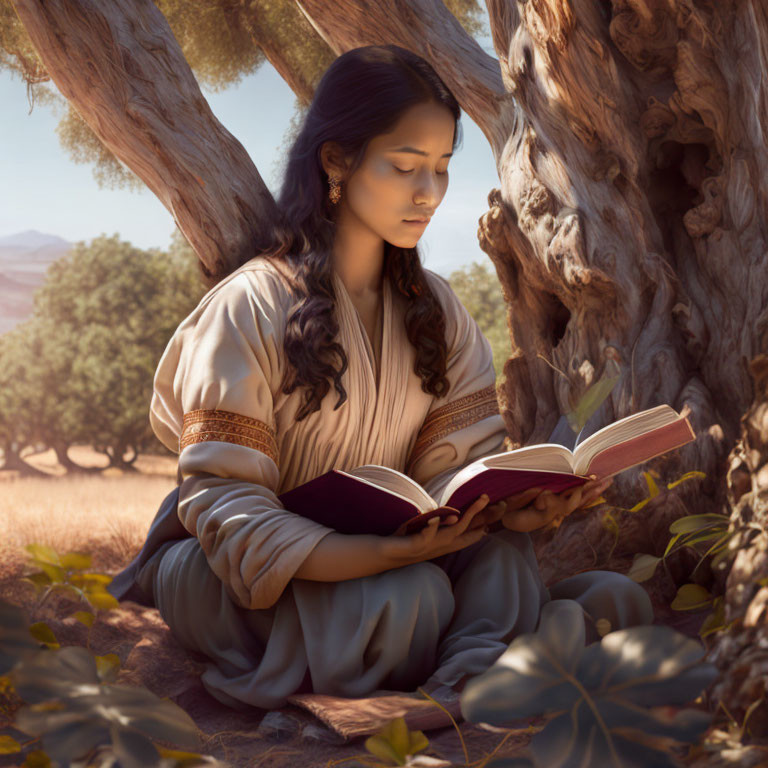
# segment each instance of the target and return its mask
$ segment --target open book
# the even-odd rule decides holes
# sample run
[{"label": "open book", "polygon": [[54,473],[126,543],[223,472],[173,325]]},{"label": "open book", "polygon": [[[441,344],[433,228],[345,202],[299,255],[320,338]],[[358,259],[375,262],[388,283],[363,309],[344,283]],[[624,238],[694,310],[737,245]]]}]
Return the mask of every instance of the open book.
[{"label": "open book", "polygon": [[378,465],[365,465],[349,470],[332,470],[279,496],[285,508],[343,533],[388,535],[418,530],[433,516],[445,517],[465,511],[482,493],[489,494],[489,504],[536,486],[557,493],[584,484],[592,473],[600,479],[611,476],[693,441],[696,437],[685,414],[679,414],[668,405],[661,405],[617,421],[597,431],[571,450],[561,445],[551,443],[539,444],[480,458],[459,470],[437,498],[433,498],[413,479],[396,470]]}]

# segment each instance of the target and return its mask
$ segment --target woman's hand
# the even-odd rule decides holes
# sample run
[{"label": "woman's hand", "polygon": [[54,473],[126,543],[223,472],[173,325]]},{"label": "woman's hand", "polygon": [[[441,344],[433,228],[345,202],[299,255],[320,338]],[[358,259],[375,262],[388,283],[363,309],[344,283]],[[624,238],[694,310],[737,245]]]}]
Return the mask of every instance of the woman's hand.
[{"label": "woman's hand", "polygon": [[[556,494],[550,491],[543,491],[538,487],[506,499],[506,508],[501,514],[500,518],[504,527],[513,531],[528,532],[541,528],[558,527],[566,517],[576,510],[587,506],[600,496],[613,482],[612,477],[601,480],[595,479],[575,488]],[[492,507],[501,506],[504,502]]]},{"label": "woman's hand", "polygon": [[471,505],[457,522],[457,515],[450,515],[441,526],[439,517],[432,517],[423,529],[416,533],[381,537],[381,552],[383,556],[395,562],[394,567],[427,560],[470,546],[480,540],[486,533],[486,523],[472,525],[475,520],[484,520],[479,516],[488,503],[488,496],[484,494]]}]

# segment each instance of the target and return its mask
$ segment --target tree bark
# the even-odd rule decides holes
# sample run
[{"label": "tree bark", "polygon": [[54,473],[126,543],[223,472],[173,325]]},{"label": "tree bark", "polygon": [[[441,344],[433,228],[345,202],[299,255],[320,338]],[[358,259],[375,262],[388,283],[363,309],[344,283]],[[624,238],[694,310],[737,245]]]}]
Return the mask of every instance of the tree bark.
[{"label": "tree bark", "polygon": [[[241,4],[240,18],[252,40],[260,49],[266,58],[295,94],[302,105],[307,106],[311,101],[314,93],[315,83],[310,81],[305,72],[296,67],[284,53],[284,49],[276,35],[277,30],[265,23],[263,17],[264,13],[260,6],[260,0],[240,0]],[[297,35],[296,26],[308,25],[305,17],[295,10],[295,19],[286,34]],[[334,59],[333,52],[315,35],[319,45],[325,47],[327,67]]]},{"label": "tree bark", "polygon": [[373,3],[362,0],[297,0],[297,4],[320,35],[337,54],[359,46],[377,44],[397,44],[427,58],[459,101],[462,107],[485,134],[497,159],[512,126],[514,114],[510,100],[506,97],[497,60],[486,54],[475,40],[468,34],[440,0],[383,0]]},{"label": "tree bark", "polygon": [[101,3],[90,0],[11,0],[56,86],[87,122],[98,138],[158,196],[198,255],[204,275],[209,285],[256,253],[265,242],[269,222],[277,215],[275,202],[244,148],[214,117],[164,18],[151,0],[137,0],[131,3]]},{"label": "tree bark", "polygon": [[751,368],[755,383],[756,399],[741,421],[741,436],[729,458],[728,483],[729,499],[732,505],[729,531],[733,532],[735,557],[726,574],[724,596],[724,620],[728,629],[714,636],[711,658],[724,673],[711,692],[713,702],[722,701],[740,724],[749,711],[749,730],[755,734],[768,734],[768,356],[760,355],[753,362]]},{"label": "tree bark", "polygon": [[80,473],[85,474],[99,472],[104,468],[98,467],[89,467],[81,465],[76,462],[69,457],[68,452],[70,446],[62,441],[54,441],[51,446],[56,454],[57,460],[67,473]]},{"label": "tree bark", "polygon": [[21,449],[14,450],[11,444],[6,443],[2,448],[3,463],[0,467],[0,471],[18,471],[22,477],[49,477],[49,474],[38,469],[27,462],[20,456]]},{"label": "tree bark", "polygon": [[515,5],[499,0],[488,4],[505,87],[517,104],[519,117],[502,153],[501,186],[489,197],[490,209],[481,222],[481,244],[493,260],[508,298],[512,355],[505,368],[504,401],[506,422],[514,445],[546,440],[560,414],[568,411],[612,358],[623,366],[622,377],[599,414],[602,425],[660,403],[690,407],[698,441],[681,451],[686,467],[701,469],[722,480],[723,461],[737,434],[739,419],[753,397],[746,363],[768,343],[768,277],[766,253],[767,87],[761,76],[768,66],[768,13],[762,3],[642,0],[609,4],[544,0]]}]

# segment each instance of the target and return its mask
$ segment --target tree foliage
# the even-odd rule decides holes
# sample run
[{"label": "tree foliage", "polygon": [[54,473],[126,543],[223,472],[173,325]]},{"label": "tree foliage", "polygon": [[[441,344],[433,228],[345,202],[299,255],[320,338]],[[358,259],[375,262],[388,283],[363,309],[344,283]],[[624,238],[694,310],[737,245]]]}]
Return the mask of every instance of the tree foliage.
[{"label": "tree foliage", "polygon": [[492,268],[486,263],[475,262],[450,274],[449,281],[454,291],[474,319],[491,345],[497,379],[501,377],[504,365],[510,353],[510,342],[506,319],[506,307],[498,278]]},{"label": "tree foliage", "polygon": [[[185,0],[157,0],[156,4],[165,17],[199,83],[215,92],[237,84],[244,77],[258,70],[265,60],[264,46],[279,52],[279,56],[296,81],[304,86],[295,103],[296,114],[302,113],[317,82],[336,56],[292,0],[252,0],[240,3],[219,0],[203,3],[190,3]],[[10,4],[1,4],[0,9],[0,71],[9,70],[22,76],[27,83],[30,101],[55,105],[60,114],[57,132],[61,144],[75,163],[93,163],[94,178],[102,188],[142,189],[144,184],[105,147],[74,108],[48,85],[49,76],[27,33]],[[446,6],[472,36],[484,33],[479,0],[446,0]]]},{"label": "tree foliage", "polygon": [[139,452],[157,444],[151,432],[147,416],[154,372],[167,341],[181,320],[195,307],[204,292],[195,255],[178,234],[168,251],[139,249],[115,236],[94,238],[90,243],[77,243],[66,256],[50,266],[44,285],[35,293],[33,318],[0,338],[1,439],[23,445],[42,443],[54,447],[66,467],[66,447],[76,443],[90,444],[108,456],[110,465],[128,467]]}]

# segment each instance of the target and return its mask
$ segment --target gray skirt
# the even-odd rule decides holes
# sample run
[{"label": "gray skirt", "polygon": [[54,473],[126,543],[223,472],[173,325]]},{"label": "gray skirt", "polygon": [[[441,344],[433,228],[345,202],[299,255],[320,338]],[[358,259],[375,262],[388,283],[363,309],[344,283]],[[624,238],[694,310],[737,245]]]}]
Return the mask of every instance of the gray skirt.
[{"label": "gray skirt", "polygon": [[379,690],[411,691],[431,680],[451,686],[464,676],[480,674],[493,664],[516,635],[537,631],[542,606],[549,602],[548,615],[566,601],[576,601],[584,611],[588,643],[599,637],[593,624],[604,617],[613,629],[654,622],[653,611],[647,591],[624,575],[608,571],[588,571],[565,579],[547,588],[543,583],[529,535],[501,529],[459,552],[365,577],[337,582],[319,582],[293,578],[273,607],[249,611],[233,602],[211,569],[196,537],[164,543],[138,570],[135,583],[150,597],[181,646],[202,654],[207,660],[202,682],[209,693],[228,706],[240,709],[252,706],[271,709],[283,707],[289,694],[306,691],[358,698]]}]

